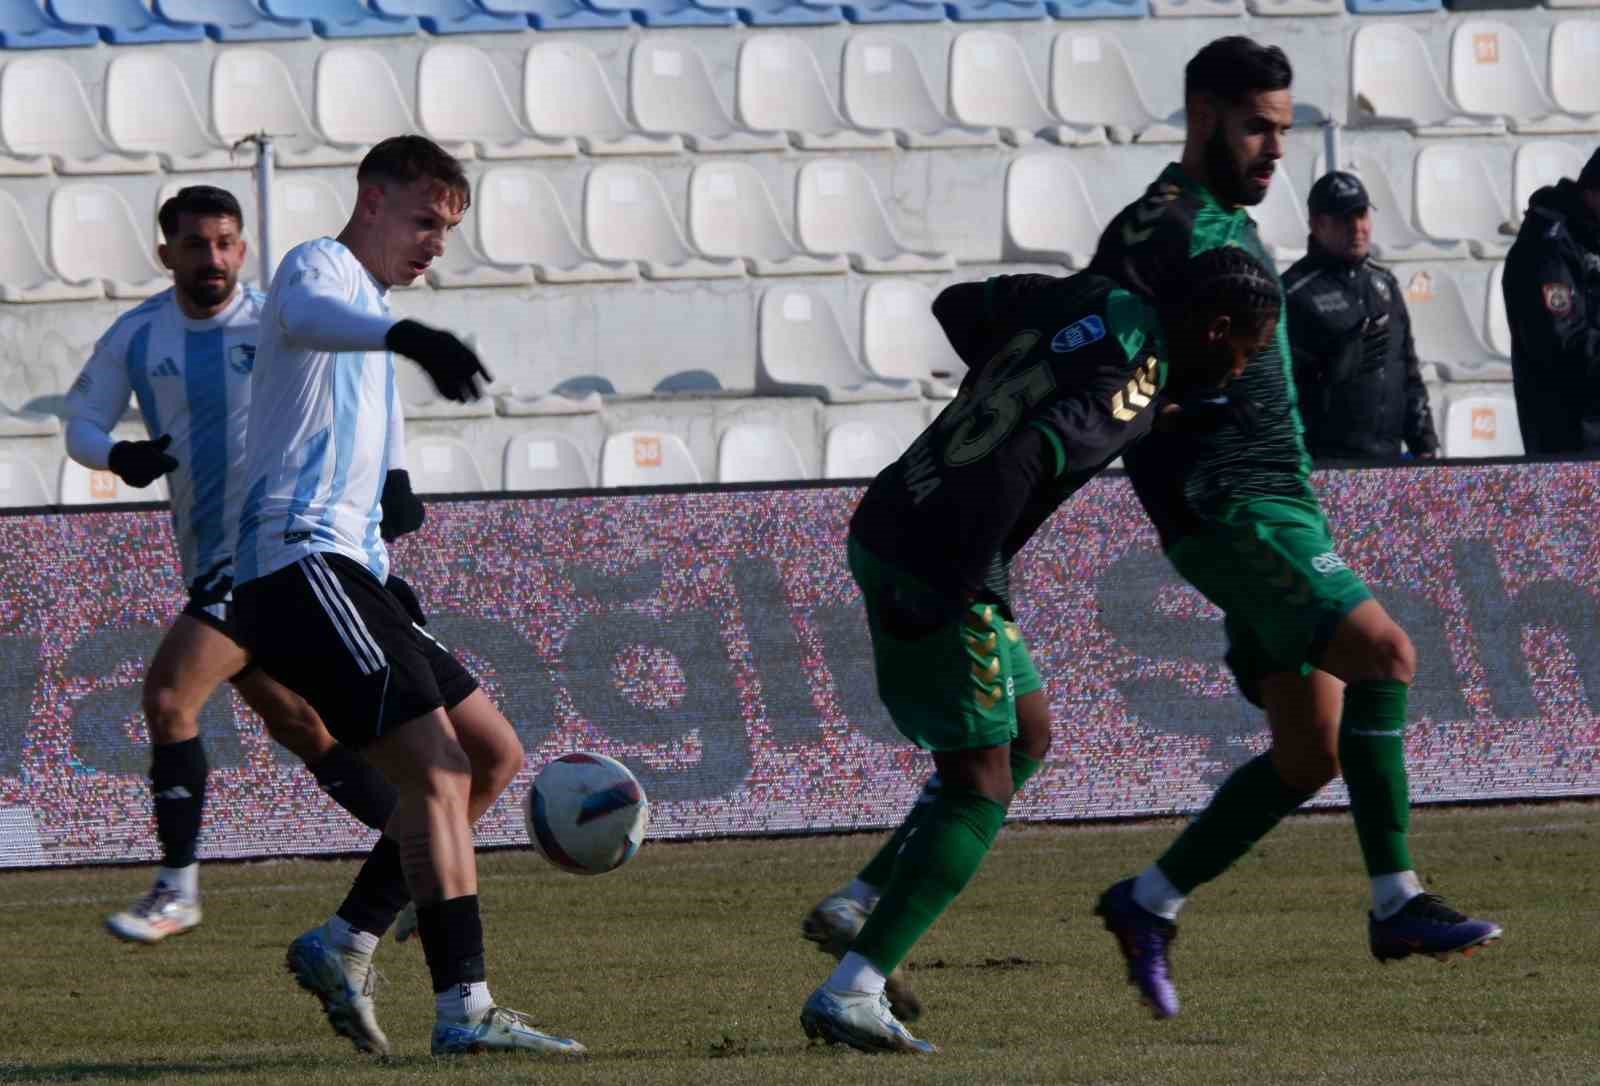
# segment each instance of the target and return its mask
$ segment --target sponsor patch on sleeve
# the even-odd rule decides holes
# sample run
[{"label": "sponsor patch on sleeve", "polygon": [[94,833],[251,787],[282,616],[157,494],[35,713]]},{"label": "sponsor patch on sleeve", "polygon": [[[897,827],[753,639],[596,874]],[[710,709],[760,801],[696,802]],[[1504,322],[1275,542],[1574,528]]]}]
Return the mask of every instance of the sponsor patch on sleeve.
[{"label": "sponsor patch on sleeve", "polygon": [[1067,353],[1104,338],[1106,331],[1105,324],[1099,316],[1089,315],[1057,332],[1051,343],[1051,350],[1056,353]]},{"label": "sponsor patch on sleeve", "polygon": [[1573,302],[1572,286],[1566,283],[1555,282],[1544,284],[1542,290],[1545,307],[1550,314],[1559,317],[1567,316],[1571,311]]}]

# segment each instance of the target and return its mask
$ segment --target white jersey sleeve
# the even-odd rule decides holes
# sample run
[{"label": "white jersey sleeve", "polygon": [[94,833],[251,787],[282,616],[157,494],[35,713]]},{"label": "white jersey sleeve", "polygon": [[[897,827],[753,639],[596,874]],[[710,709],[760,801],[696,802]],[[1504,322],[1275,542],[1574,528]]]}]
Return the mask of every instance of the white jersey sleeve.
[{"label": "white jersey sleeve", "polygon": [[115,442],[109,433],[127,408],[132,391],[126,360],[129,335],[129,322],[118,321],[97,342],[89,359],[72,385],[67,398],[67,407],[70,417],[66,433],[67,452],[72,459],[92,469],[107,470],[109,453]]},{"label": "white jersey sleeve", "polygon": [[280,295],[275,283],[271,296],[277,302],[275,317],[286,346],[321,352],[359,351],[364,352],[386,352],[385,336],[397,321],[386,312],[375,313],[354,302],[352,295],[358,279],[344,262],[314,242],[293,251],[299,258],[291,269],[287,257],[278,275],[288,280]]}]

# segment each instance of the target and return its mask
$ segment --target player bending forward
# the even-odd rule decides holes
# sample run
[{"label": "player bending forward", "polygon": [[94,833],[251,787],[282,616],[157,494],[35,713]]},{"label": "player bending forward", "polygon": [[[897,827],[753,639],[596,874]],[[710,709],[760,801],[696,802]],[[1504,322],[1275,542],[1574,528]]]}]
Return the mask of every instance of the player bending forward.
[{"label": "player bending forward", "polygon": [[399,406],[392,352],[415,360],[448,399],[474,400],[487,374],[472,351],[451,334],[390,315],[388,291],[422,276],[468,208],[470,188],[459,162],[424,137],[402,136],[375,145],[359,166],[356,210],[338,238],[307,242],[286,254],[264,307],[247,436],[245,493],[238,540],[236,604],[241,631],[259,667],[304,697],[399,790],[398,804],[335,920],[301,935],[289,947],[288,964],[301,984],[317,994],[334,1028],[364,1050],[385,1053],[389,1044],[377,1024],[371,997],[371,953],[409,895],[435,991],[436,1020],[430,1044],[435,1055],[503,1048],[580,1055],[581,1044],[534,1030],[518,1013],[496,1006],[488,990],[471,824],[500,795],[522,765],[523,751],[511,726],[452,655],[420,629],[385,585],[390,561],[380,533],[380,494],[393,454],[389,434]]},{"label": "player bending forward", "polygon": [[[1273,333],[1280,298],[1272,275],[1241,249],[1211,251],[1182,268],[1188,290],[1158,311],[1102,276],[1012,276],[950,287],[934,303],[934,313],[969,368],[958,396],[901,458],[876,477],[851,520],[848,557],[867,609],[879,694],[901,734],[932,753],[937,772],[901,827],[850,887],[819,905],[807,922],[842,959],[830,978],[807,999],[800,1018],[807,1035],[869,1051],[933,1052],[896,1017],[885,988],[906,955],[974,875],[1005,818],[1010,799],[1042,762],[1051,738],[1047,701],[1013,616],[1009,590],[1009,562],[1057,507],[1156,423],[1158,390],[1178,406],[1162,414],[1161,426],[1206,426],[1210,393],[1236,376]],[[896,983],[896,1003],[905,1011],[916,1007],[903,983]]]},{"label": "player bending forward", "polygon": [[[191,185],[164,203],[158,217],[164,239],[158,254],[174,275],[174,285],[121,316],[102,337],[68,395],[67,453],[86,467],[111,471],[137,489],[169,476],[172,522],[189,599],[158,647],[145,678],[142,701],[152,744],[151,784],[162,862],[151,891],[105,922],[110,932],[124,939],[150,944],[194,929],[201,921],[196,854],[206,793],[207,765],[199,736],[199,713],[219,684],[227,679],[262,718],[270,735],[304,761],[320,785],[344,808],[371,828],[382,829],[395,802],[395,791],[367,762],[335,741],[309,704],[252,666],[232,618],[233,559],[252,368],[264,295],[237,283],[246,255],[240,206],[227,190]],[[130,393],[136,396],[150,439],[119,442],[109,435],[128,405]]]}]

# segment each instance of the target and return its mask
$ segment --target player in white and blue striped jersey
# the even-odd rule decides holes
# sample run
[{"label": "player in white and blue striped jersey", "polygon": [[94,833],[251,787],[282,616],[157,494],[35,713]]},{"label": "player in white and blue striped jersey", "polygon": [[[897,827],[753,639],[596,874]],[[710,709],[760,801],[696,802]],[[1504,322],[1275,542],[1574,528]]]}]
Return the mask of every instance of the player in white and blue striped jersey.
[{"label": "player in white and blue striped jersey", "polygon": [[501,1048],[572,1056],[584,1050],[579,1043],[537,1031],[517,1012],[495,1005],[488,990],[471,825],[501,794],[522,765],[523,750],[510,724],[455,658],[417,626],[385,587],[389,563],[380,528],[383,485],[395,455],[395,353],[421,364],[443,396],[476,400],[488,375],[473,352],[453,335],[391,314],[388,292],[423,275],[467,210],[471,189],[458,161],[424,137],[403,135],[376,144],[358,168],[356,209],[338,237],[309,241],[286,254],[264,308],[247,435],[246,492],[240,524],[236,597],[240,629],[259,666],[312,703],[342,741],[361,748],[401,793],[394,814],[335,918],[302,934],[289,945],[288,965],[299,983],[318,997],[332,1027],[362,1050],[387,1051],[369,990],[372,951],[410,895],[433,984],[436,1018],[430,1045],[436,1056]]},{"label": "player in white and blue striped jersey", "polygon": [[[228,192],[208,185],[184,188],[160,208],[161,258],[174,275],[174,285],[121,316],[104,335],[68,394],[67,452],[85,466],[114,472],[132,486],[144,488],[165,474],[169,482],[173,525],[188,602],[164,638],[146,675],[142,701],[152,741],[151,781],[162,862],[152,891],[106,922],[113,935],[147,944],[190,930],[200,922],[197,853],[208,772],[197,723],[201,709],[222,680],[230,680],[265,721],[270,735],[303,759],[335,800],[369,825],[381,829],[395,801],[393,789],[360,756],[337,744],[308,703],[251,666],[231,623],[231,595],[250,385],[264,294],[237,281],[247,253],[238,201]],[[148,440],[116,440],[111,434],[133,395],[148,431]]]}]

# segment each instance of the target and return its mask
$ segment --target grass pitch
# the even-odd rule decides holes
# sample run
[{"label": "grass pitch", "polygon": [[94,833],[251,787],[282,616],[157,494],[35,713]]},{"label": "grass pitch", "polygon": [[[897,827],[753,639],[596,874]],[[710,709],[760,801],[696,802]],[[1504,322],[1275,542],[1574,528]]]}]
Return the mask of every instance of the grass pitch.
[{"label": "grass pitch", "polygon": [[285,944],[336,906],[357,866],[353,860],[210,865],[202,873],[206,921],[198,931],[153,949],[116,943],[100,923],[147,887],[149,869],[96,869],[0,875],[0,1082],[291,1084],[447,1083],[836,1084],[873,1082],[1222,1084],[1235,1083],[1509,1084],[1600,1083],[1600,804],[1417,811],[1414,844],[1428,881],[1453,903],[1503,923],[1507,938],[1468,961],[1413,959],[1380,967],[1365,950],[1365,892],[1352,827],[1342,815],[1290,820],[1236,869],[1198,894],[1185,912],[1173,962],[1185,1009],[1176,1021],[1155,1022],[1136,1003],[1111,940],[1089,913],[1102,887],[1148,862],[1172,836],[1178,824],[1007,828],[979,877],[912,956],[913,978],[928,1010],[914,1030],[944,1048],[935,1058],[870,1057],[807,1043],[797,1023],[800,1004],[830,964],[797,934],[802,914],[876,848],[877,836],[651,845],[623,871],[594,880],[562,875],[525,852],[494,853],[480,859],[491,984],[498,1000],[588,1044],[592,1057],[575,1065],[502,1056],[435,1062],[426,1052],[432,1010],[420,948],[384,943],[379,1013],[398,1055],[384,1064],[361,1057],[328,1030],[315,1004],[283,971]]}]

